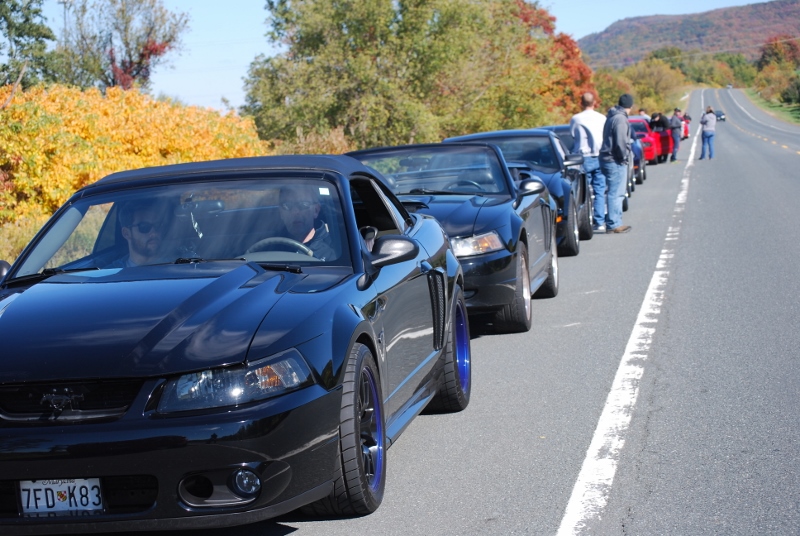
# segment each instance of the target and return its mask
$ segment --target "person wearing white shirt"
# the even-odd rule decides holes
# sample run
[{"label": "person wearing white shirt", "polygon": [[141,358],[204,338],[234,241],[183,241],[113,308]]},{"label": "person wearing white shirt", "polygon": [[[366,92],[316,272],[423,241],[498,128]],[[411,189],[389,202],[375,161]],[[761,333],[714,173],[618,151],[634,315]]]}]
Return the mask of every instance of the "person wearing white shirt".
[{"label": "person wearing white shirt", "polygon": [[606,179],[601,170],[598,157],[603,137],[603,131],[606,120],[606,116],[594,110],[596,100],[594,94],[587,92],[582,95],[581,104],[583,111],[573,116],[570,121],[570,131],[575,142],[571,152],[582,154],[584,158],[583,170],[594,190],[593,211],[594,231],[605,232],[606,198]]}]

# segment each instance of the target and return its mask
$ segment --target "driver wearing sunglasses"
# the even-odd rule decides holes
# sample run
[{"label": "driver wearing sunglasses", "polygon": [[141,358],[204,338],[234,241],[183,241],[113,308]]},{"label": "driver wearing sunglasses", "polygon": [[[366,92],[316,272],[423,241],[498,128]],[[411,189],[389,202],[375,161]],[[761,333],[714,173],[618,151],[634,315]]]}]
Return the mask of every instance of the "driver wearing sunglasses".
[{"label": "driver wearing sunglasses", "polygon": [[280,215],[283,226],[278,235],[294,240],[306,246],[313,251],[315,257],[322,260],[332,260],[336,255],[331,243],[331,239],[326,223],[317,220],[321,209],[317,192],[311,186],[287,185],[280,189],[279,200]]},{"label": "driver wearing sunglasses", "polygon": [[162,235],[165,225],[164,217],[165,211],[158,203],[146,201],[130,202],[121,209],[120,216],[121,232],[128,244],[128,254],[114,262],[110,267],[130,267],[157,263],[162,261]]}]

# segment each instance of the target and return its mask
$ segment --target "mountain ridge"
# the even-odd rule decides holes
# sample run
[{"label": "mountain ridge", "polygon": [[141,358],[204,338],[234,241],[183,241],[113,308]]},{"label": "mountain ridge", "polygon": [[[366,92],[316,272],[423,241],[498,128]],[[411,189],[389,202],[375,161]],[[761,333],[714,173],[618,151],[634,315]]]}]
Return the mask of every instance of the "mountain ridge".
[{"label": "mountain ridge", "polygon": [[607,67],[623,67],[641,60],[650,52],[667,47],[677,47],[686,52],[701,54],[712,54],[724,52],[742,53],[749,60],[757,59],[760,54],[760,48],[769,37],[780,34],[787,34],[800,39],[800,0],[775,0],[771,1],[717,9],[699,13],[683,15],[659,15],[632,17],[617,21],[601,32],[590,34],[577,41],[585,60],[592,68]]}]

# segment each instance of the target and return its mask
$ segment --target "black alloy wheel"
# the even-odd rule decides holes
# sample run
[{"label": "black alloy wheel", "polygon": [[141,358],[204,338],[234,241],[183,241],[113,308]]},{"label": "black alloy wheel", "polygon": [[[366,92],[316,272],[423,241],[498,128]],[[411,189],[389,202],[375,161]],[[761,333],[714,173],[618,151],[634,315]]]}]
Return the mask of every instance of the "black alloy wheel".
[{"label": "black alloy wheel", "polygon": [[304,508],[304,512],[316,515],[366,515],[372,513],[380,506],[384,493],[386,474],[386,451],[385,418],[378,369],[372,354],[367,346],[356,343],[350,352],[345,371],[340,414],[339,455],[335,466],[334,487],[331,495]]}]

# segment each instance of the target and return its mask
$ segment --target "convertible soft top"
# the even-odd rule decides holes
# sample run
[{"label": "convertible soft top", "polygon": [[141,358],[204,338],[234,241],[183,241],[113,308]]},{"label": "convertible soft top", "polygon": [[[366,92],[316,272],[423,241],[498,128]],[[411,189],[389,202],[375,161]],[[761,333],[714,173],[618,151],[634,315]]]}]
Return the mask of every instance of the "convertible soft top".
[{"label": "convertible soft top", "polygon": [[187,163],[145,168],[120,172],[111,174],[86,187],[87,189],[124,182],[152,179],[162,180],[166,178],[199,174],[240,173],[249,171],[286,169],[291,170],[330,171],[349,177],[355,173],[377,176],[375,171],[365,166],[353,157],[342,155],[288,155],[284,156],[266,156],[239,158]]}]

